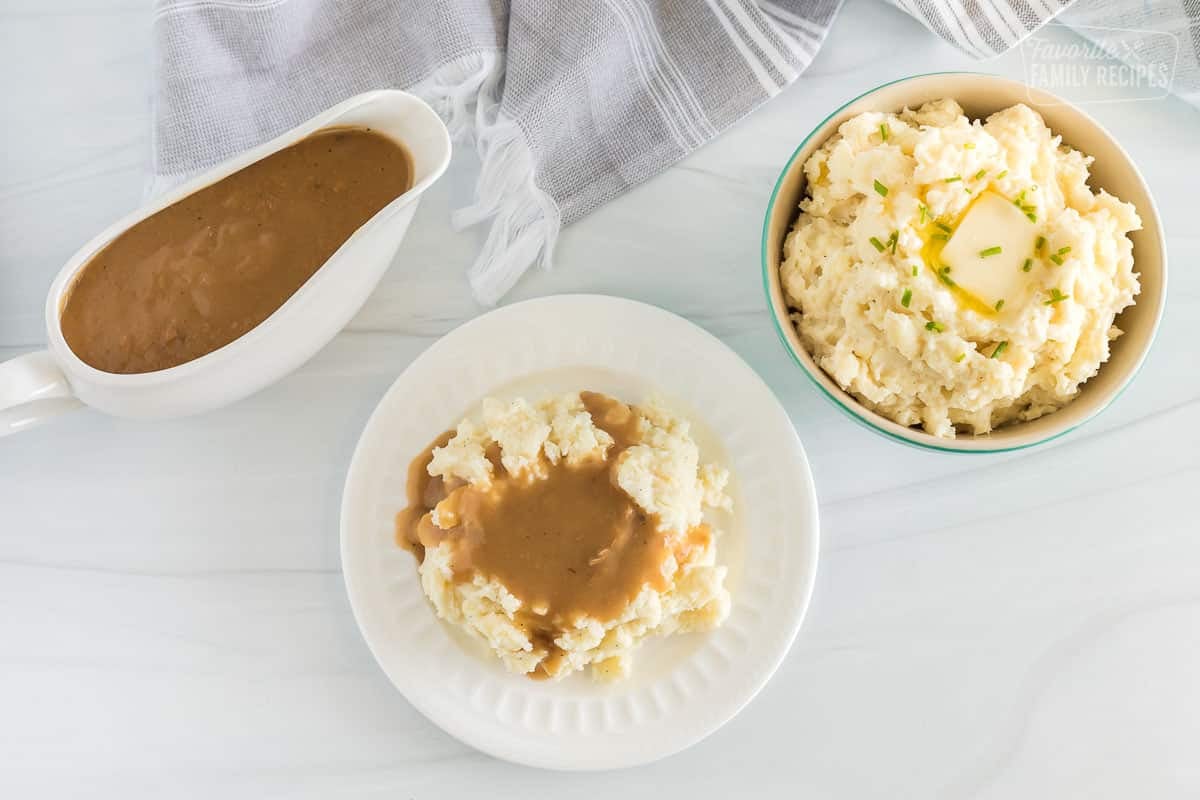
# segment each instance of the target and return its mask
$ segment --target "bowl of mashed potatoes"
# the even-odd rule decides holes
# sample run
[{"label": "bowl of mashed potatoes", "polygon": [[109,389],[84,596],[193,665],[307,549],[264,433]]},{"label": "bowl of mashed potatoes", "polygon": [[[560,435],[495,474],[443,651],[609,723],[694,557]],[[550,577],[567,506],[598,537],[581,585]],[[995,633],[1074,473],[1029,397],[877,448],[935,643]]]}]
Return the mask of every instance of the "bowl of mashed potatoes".
[{"label": "bowl of mashed potatoes", "polygon": [[1098,123],[1058,97],[996,76],[963,73],[920,76],[881,86],[833,112],[798,148],[783,171],[769,205],[763,235],[764,282],[781,341],[824,394],[854,419],[885,436],[922,447],[955,452],[995,452],[1033,446],[1068,432],[1104,409],[1132,379],[1149,349],[1162,314],[1166,281],[1165,247],[1159,219],[1147,186],[1130,158]]}]

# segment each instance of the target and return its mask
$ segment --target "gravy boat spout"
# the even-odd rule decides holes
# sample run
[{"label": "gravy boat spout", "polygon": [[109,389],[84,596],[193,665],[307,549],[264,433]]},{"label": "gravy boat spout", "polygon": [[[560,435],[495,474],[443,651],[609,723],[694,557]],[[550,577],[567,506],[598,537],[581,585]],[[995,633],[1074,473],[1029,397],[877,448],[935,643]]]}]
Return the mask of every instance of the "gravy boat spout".
[{"label": "gravy boat spout", "polygon": [[[0,436],[30,426],[83,403],[116,416],[147,418],[182,416],[221,407],[258,391],[304,363],[339,332],[359,310],[393,260],[411,222],[422,193],[444,173],[452,154],[449,133],[437,114],[418,97],[393,89],[358,94],[270,141],[249,150],[168,191],[108,228],[81,248],[64,266],[51,286],[45,307],[49,349],[0,363]],[[183,364],[151,372],[122,374],[102,371],[82,361],[67,344],[60,320],[66,298],[77,275],[98,252],[126,230],[172,204],[322,129],[347,126],[369,128],[403,144],[412,158],[412,186],[368,219],[284,302],[262,322],[232,342]]]}]

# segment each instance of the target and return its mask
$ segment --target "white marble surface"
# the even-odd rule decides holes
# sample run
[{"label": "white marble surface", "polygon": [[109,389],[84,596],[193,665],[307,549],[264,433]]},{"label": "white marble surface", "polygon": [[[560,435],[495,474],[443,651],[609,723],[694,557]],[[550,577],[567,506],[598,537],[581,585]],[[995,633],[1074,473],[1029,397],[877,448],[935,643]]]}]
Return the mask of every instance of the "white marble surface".
[{"label": "white marble surface", "polygon": [[[726,728],[684,754],[638,770],[587,776],[537,772],[501,763],[467,749],[422,719],[386,681],[357,634],[338,574],[337,512],[344,469],[366,415],[398,372],[436,337],[477,313],[462,276],[480,235],[450,233],[447,213],[468,198],[477,165],[463,156],[424,203],[396,265],[349,329],[295,375],[232,408],[191,419],[153,424],[118,421],[87,410],[0,443],[0,797],[475,797],[572,793],[571,797],[749,796],[834,798],[1197,797],[1200,793],[1200,531],[1193,506],[1200,478],[1200,374],[1195,327],[1200,318],[1200,237],[1195,220],[1200,113],[1174,99],[1093,107],[1146,172],[1165,217],[1173,274],[1164,330],[1139,380],[1099,419],[1047,449],[995,457],[959,457],[908,450],[852,425],[810,387],[778,345],[765,312],[756,259],[761,215],[778,170],[803,134],[842,100],[890,78],[973,65],[896,10],[872,0],[851,0],[815,64],[793,88],[699,153],[563,233],[556,272],[525,279],[513,298],[569,291],[605,292],[651,301],[687,316],[726,340],[766,378],[788,409],[809,453],[822,499],[823,555],[811,614],[792,652],[765,692]],[[0,13],[0,358],[41,346],[43,294],[59,266],[87,237],[139,202],[147,156],[149,37],[147,0],[4,0]],[[983,68],[1019,77],[1021,56],[1011,54]]]}]

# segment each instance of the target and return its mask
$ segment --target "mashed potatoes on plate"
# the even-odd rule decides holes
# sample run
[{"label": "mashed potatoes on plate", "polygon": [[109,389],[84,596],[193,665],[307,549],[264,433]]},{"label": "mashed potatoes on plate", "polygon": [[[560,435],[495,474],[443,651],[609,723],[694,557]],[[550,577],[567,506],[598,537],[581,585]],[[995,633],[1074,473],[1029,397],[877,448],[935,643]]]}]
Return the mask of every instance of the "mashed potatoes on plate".
[{"label": "mashed potatoes on plate", "polygon": [[422,587],[440,617],[482,639],[511,671],[554,679],[591,666],[594,676],[609,679],[627,675],[635,647],[648,636],[713,629],[727,617],[730,599],[724,584],[726,569],[716,563],[717,531],[705,521],[706,510],[728,509],[732,503],[724,491],[729,473],[713,464],[702,464],[687,422],[654,402],[636,408],[601,394],[586,392],[548,397],[540,401],[484,399],[480,417],[465,419],[414,461],[409,476],[409,506],[397,518],[398,538],[417,553]]},{"label": "mashed potatoes on plate", "polygon": [[902,425],[920,426],[933,435],[984,434],[1001,425],[1039,417],[1068,404],[1108,358],[1110,343],[1121,334],[1113,320],[1140,292],[1128,233],[1142,227],[1134,206],[1087,185],[1090,157],[1066,146],[1031,108],[1018,104],[980,121],[969,120],[954,100],[941,100],[895,114],[867,112],[848,120],[804,165],[808,189],[798,219],[785,241],[781,281],[799,337],[822,369],[866,406]]}]

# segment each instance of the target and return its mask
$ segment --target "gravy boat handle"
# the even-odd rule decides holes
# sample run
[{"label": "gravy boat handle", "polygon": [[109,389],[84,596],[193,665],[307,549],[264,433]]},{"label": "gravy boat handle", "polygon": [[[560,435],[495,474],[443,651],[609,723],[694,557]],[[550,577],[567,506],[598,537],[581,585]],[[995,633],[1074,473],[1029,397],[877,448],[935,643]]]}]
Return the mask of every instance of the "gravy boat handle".
[{"label": "gravy boat handle", "polygon": [[38,425],[57,415],[81,407],[82,403],[75,397],[65,376],[48,350],[23,355],[0,363],[0,437]]}]

